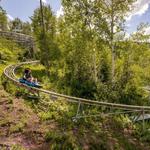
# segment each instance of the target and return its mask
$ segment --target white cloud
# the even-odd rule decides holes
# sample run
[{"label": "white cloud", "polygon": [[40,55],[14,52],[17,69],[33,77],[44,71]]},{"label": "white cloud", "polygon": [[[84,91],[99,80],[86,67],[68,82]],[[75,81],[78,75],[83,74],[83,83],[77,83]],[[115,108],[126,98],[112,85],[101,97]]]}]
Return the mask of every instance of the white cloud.
[{"label": "white cloud", "polygon": [[[43,3],[47,4],[47,0],[42,0]],[[41,0],[39,0],[39,1],[40,1]]]},{"label": "white cloud", "polygon": [[128,21],[125,26],[126,26],[127,30],[128,29],[132,26],[131,25]]},{"label": "white cloud", "polygon": [[150,35],[150,27],[147,27],[145,30],[145,34],[148,35]]},{"label": "white cloud", "polygon": [[63,15],[64,15],[63,6],[61,6],[59,10],[58,10],[56,14],[57,18],[58,18]]},{"label": "white cloud", "polygon": [[150,4],[150,0],[137,0],[132,6],[132,11],[129,13],[127,19],[126,17],[127,21],[131,20],[132,17],[136,15],[143,15],[148,9]]},{"label": "white cloud", "polygon": [[7,16],[10,21],[14,20],[14,19],[11,15],[7,14]]},{"label": "white cloud", "polygon": [[47,3],[47,0],[42,0],[43,3]]}]

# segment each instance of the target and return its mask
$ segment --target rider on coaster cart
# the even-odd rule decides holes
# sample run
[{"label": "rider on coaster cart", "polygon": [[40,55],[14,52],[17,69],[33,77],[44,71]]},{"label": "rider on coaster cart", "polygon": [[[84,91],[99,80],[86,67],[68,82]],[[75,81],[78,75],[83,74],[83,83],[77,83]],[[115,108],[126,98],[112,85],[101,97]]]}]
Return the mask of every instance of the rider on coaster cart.
[{"label": "rider on coaster cart", "polygon": [[26,68],[24,71],[23,78],[20,78],[19,81],[21,83],[23,83],[29,86],[40,88],[42,88],[42,86],[38,84],[37,79],[35,78],[33,78],[31,71],[29,68]]},{"label": "rider on coaster cart", "polygon": [[39,84],[37,82],[37,79],[35,78],[33,78],[31,71],[29,68],[26,68],[24,71],[23,79],[29,82],[31,82],[35,84]]}]

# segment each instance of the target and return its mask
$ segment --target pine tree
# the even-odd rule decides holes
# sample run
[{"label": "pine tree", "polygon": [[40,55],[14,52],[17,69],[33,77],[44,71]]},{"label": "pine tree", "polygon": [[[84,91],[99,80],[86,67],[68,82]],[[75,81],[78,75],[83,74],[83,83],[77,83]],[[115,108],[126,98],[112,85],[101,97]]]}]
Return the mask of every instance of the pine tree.
[{"label": "pine tree", "polygon": [[55,59],[58,59],[60,53],[57,45],[55,41],[56,31],[55,27],[56,21],[55,17],[50,7],[51,6],[43,6],[42,9],[43,14],[43,18],[42,19],[41,13],[41,9],[39,8],[34,11],[34,15],[31,18],[32,22],[32,26],[34,35],[37,40],[40,51],[40,55],[41,63],[46,67],[48,74],[49,72],[50,67]]}]

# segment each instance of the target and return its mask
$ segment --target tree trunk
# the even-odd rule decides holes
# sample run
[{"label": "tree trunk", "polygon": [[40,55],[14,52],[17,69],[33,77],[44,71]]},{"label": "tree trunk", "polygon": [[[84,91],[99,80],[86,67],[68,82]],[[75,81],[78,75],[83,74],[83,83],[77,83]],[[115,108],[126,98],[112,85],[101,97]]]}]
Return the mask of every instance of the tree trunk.
[{"label": "tree trunk", "polygon": [[97,73],[96,60],[96,52],[94,48],[93,53],[93,61],[94,73],[94,81],[96,84],[98,79],[97,78]]},{"label": "tree trunk", "polygon": [[44,20],[43,7],[42,0],[40,0],[40,5],[41,17],[41,25],[43,30],[43,34],[45,34],[45,29]]},{"label": "tree trunk", "polygon": [[114,6],[113,1],[113,0],[112,1],[112,6],[111,19],[111,46],[112,60],[112,69],[111,67],[112,79],[111,77],[112,83],[114,81],[115,71],[115,54],[114,41],[114,11],[113,4]]},{"label": "tree trunk", "polygon": [[112,73],[112,83],[114,81],[115,71],[115,56],[114,43],[112,43],[111,46],[112,60],[112,69],[111,67],[112,71],[111,69]]}]

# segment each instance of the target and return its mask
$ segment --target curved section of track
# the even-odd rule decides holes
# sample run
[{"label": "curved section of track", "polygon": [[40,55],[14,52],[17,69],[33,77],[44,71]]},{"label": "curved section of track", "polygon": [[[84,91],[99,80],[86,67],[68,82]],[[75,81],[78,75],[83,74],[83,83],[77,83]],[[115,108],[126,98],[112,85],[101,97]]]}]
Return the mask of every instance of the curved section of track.
[{"label": "curved section of track", "polygon": [[19,33],[13,32],[4,31],[0,31],[0,36],[3,37],[4,37],[11,40],[17,41],[19,43],[28,43],[33,46],[34,44],[33,45],[34,41],[34,40],[32,36]]},{"label": "curved section of track", "polygon": [[24,87],[25,88],[29,90],[33,89],[34,90],[39,92],[42,93],[56,97],[60,97],[65,99],[66,101],[78,103],[92,105],[103,106],[107,107],[111,107],[124,110],[142,111],[150,111],[150,106],[143,106],[127,105],[123,104],[111,103],[104,102],[92,100],[81,98],[70,96],[58,93],[53,92],[48,90],[36,88],[27,86],[27,85],[19,83],[19,82],[15,74],[16,69],[21,66],[26,64],[30,64],[37,63],[40,61],[32,61],[28,62],[25,62],[13,65],[11,65],[7,66],[4,70],[4,75],[15,84],[18,86]]}]

